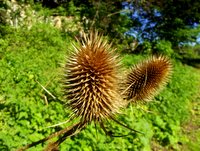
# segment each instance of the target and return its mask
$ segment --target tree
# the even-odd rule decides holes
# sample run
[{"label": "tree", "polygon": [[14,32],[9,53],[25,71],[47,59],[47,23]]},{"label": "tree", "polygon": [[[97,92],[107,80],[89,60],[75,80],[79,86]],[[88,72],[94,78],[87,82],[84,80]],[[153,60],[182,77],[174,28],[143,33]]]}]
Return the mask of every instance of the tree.
[{"label": "tree", "polygon": [[[125,15],[121,13],[122,9],[122,4],[123,0],[118,0],[114,1],[110,0],[97,0],[99,1],[91,0],[34,0],[34,4],[38,3],[42,5],[44,7],[46,7],[53,10],[53,12],[57,14],[58,10],[59,11],[58,7],[63,7],[67,15],[74,16],[79,16],[79,20],[83,27],[85,31],[87,31],[91,29],[97,29],[105,34],[110,36],[112,38],[119,39],[119,40],[123,38],[126,31],[133,26],[132,21]],[[19,2],[26,3],[26,1],[18,0]],[[59,12],[58,15],[60,15]]]},{"label": "tree", "polygon": [[71,0],[78,9],[80,13],[80,17],[81,23],[82,23],[85,30],[88,30],[92,28],[95,28],[104,33],[107,34],[113,38],[115,38],[119,39],[123,37],[124,32],[126,32],[129,28],[133,26],[133,25],[130,19],[125,15],[121,14],[122,8],[122,0],[118,0],[114,1],[110,0],[97,0],[99,1],[91,0],[86,0],[82,1],[78,0]]},{"label": "tree", "polygon": [[[151,22],[155,22],[157,24],[153,27],[153,29],[158,35],[161,39],[163,39],[171,41],[174,47],[175,46],[182,42],[188,41],[192,41],[196,40],[196,37],[200,31],[200,29],[198,28],[194,28],[196,24],[200,23],[200,8],[199,10],[200,1],[198,0],[163,0],[159,1],[155,0],[151,0],[149,1],[145,1],[138,3],[134,3],[136,8],[146,12],[143,16],[144,17],[148,18]],[[155,11],[159,12],[160,14],[159,16],[155,16]]]}]

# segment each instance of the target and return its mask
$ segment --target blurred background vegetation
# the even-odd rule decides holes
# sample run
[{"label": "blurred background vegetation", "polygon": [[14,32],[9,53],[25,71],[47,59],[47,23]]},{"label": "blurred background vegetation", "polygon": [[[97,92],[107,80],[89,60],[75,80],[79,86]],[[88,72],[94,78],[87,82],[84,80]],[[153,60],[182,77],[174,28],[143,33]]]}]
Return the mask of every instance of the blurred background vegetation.
[{"label": "blurred background vegetation", "polygon": [[[148,1],[142,0],[113,1],[109,0],[34,0],[0,0],[0,151],[7,151],[14,150],[24,145],[36,141],[44,137],[69,125],[70,124],[64,124],[57,127],[49,128],[47,127],[67,120],[71,112],[65,104],[62,92],[62,86],[60,82],[62,78],[62,71],[61,64],[65,62],[65,56],[69,54],[70,48],[75,36],[78,38],[81,36],[81,30],[87,32],[91,29],[97,29],[106,35],[120,54],[124,67],[128,69],[133,65],[153,54],[162,54],[171,58],[173,65],[173,74],[169,83],[165,89],[149,103],[144,105],[139,104],[130,106],[117,118],[129,126],[144,133],[144,135],[140,134],[130,135],[126,137],[113,138],[105,135],[98,125],[97,128],[92,124],[80,133],[68,139],[60,147],[60,151],[71,150],[81,150],[88,151],[95,150],[99,151],[114,150],[148,151],[167,150],[183,150],[196,151],[200,150],[200,66],[200,28],[199,24],[200,20],[200,1],[196,0],[179,0],[175,1],[169,0],[163,0],[159,1],[153,0]],[[123,127],[111,122],[108,126],[113,130],[120,133],[127,133]],[[52,98],[49,94],[42,89],[40,83],[58,98],[56,99]],[[41,150],[46,144],[42,144],[29,150]]]}]

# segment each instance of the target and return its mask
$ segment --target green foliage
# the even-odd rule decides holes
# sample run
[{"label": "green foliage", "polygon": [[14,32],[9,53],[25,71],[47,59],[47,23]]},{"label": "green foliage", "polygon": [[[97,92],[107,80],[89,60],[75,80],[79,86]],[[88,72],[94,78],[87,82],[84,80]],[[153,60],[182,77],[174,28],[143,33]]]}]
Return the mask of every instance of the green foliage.
[{"label": "green foliage", "polygon": [[[189,105],[193,97],[198,93],[199,73],[191,67],[187,66],[187,67],[183,66],[180,62],[173,61],[174,68],[172,78],[170,82],[164,90],[157,96],[153,102],[148,103],[146,107],[142,105],[142,108],[146,108],[143,110],[148,110],[151,112],[145,112],[138,114],[137,110],[132,114],[135,117],[126,117],[128,118],[137,119],[135,118],[142,119],[146,119],[151,126],[151,131],[153,131],[153,136],[148,139],[154,140],[160,144],[160,146],[164,146],[167,148],[173,147],[172,148],[178,149],[177,143],[180,142],[185,143],[183,142],[187,141],[180,136],[181,123],[187,121],[190,116]],[[139,58],[137,55],[137,57],[128,55],[125,55],[124,58],[126,60],[122,61],[128,66],[130,66],[131,62],[134,63],[138,62]],[[134,122],[136,126],[139,123]],[[140,60],[143,58],[141,56]],[[140,131],[144,131],[143,129]]]},{"label": "green foliage", "polygon": [[126,54],[122,56],[123,60],[122,58],[122,62],[126,67],[130,67],[135,64],[141,60],[143,60],[145,56],[139,55],[132,55]]},{"label": "green foliage", "polygon": [[167,145],[172,145],[180,141],[180,139],[178,134],[180,129],[180,124],[187,120],[189,117],[189,110],[188,106],[193,95],[194,94],[198,92],[193,87],[198,85],[198,77],[197,75],[191,76],[192,69],[188,68],[189,69],[185,69],[180,63],[176,63],[176,65],[174,68],[174,73],[171,81],[169,85],[168,84],[168,89],[164,90],[156,99],[155,103],[149,104],[151,109],[152,107],[156,113],[158,113],[158,115],[156,115],[156,119],[152,118],[154,126],[156,130],[154,136],[155,134],[156,139],[162,143],[160,144]]},{"label": "green foliage", "polygon": [[[188,41],[194,41],[199,31],[199,29],[197,28],[191,29],[191,25],[194,23],[199,23],[200,16],[200,12],[198,10],[198,6],[200,2],[196,0],[194,1],[189,0],[187,1],[179,0],[181,1],[165,1],[163,0],[159,1],[153,0],[147,3],[145,0],[142,4],[143,8],[148,11],[149,18],[158,23],[155,29],[161,39],[165,39],[170,41],[173,45],[174,46],[178,46],[179,42]],[[162,16],[157,18],[153,16],[154,10],[153,12],[154,8],[160,12]],[[189,28],[187,27],[190,26]]]},{"label": "green foliage", "polygon": [[187,45],[180,47],[180,48],[178,52],[176,53],[180,54],[181,57],[190,58],[200,58],[200,45],[198,44],[194,46],[191,46]]},{"label": "green foliage", "polygon": [[171,56],[172,56],[174,52],[173,51],[171,42],[163,40],[160,40],[159,42],[158,40],[153,48],[153,52],[158,54],[162,54],[170,57]]},{"label": "green foliage", "polygon": [[67,9],[65,9],[67,12],[67,14],[72,16],[79,15],[77,14],[77,10],[76,6],[75,6],[73,1],[69,1],[69,3],[64,7]]},{"label": "green foliage", "polygon": [[[1,68],[0,79],[0,83],[1,87],[0,92],[0,97],[1,95],[5,103],[1,104],[1,115],[0,120],[3,127],[1,127],[0,138],[2,146],[11,150],[15,148],[40,139],[56,130],[54,129],[45,128],[45,127],[64,120],[69,114],[64,110],[63,102],[54,101],[49,95],[44,92],[36,81],[38,81],[47,87],[50,91],[59,96],[62,96],[59,84],[59,70],[60,64],[64,58],[64,56],[67,52],[66,47],[69,42],[69,38],[65,40],[61,35],[58,30],[46,24],[39,24],[29,29],[12,29],[13,31],[7,34],[0,39],[0,49],[1,57],[0,64]],[[45,106],[45,95],[50,104]],[[51,82],[52,80],[57,81],[57,84]]]},{"label": "green foliage", "polygon": [[[68,35],[64,35],[57,29],[47,24],[38,24],[33,26],[29,29],[25,28],[16,29],[5,27],[5,34],[1,35],[0,40],[0,65],[1,69],[0,78],[0,134],[0,150],[13,150],[34,141],[41,139],[55,131],[59,130],[69,125],[69,124],[60,125],[59,127],[47,128],[47,127],[67,120],[71,111],[65,106],[65,102],[62,93],[62,86],[60,83],[62,71],[60,63],[65,62],[65,56],[69,53],[68,48],[71,47],[71,39]],[[68,139],[60,146],[60,150],[84,150],[88,151],[97,150],[103,151],[128,150],[142,150],[149,151],[153,149],[152,142],[168,148],[172,147],[176,149],[176,143],[184,141],[179,136],[181,123],[189,118],[188,106],[192,97],[198,92],[199,73],[198,75],[192,67],[184,66],[179,62],[173,61],[174,67],[174,72],[171,81],[156,99],[146,105],[131,105],[126,109],[122,111],[123,114],[117,117],[118,120],[135,129],[145,134],[133,133],[129,133],[129,130],[113,122],[108,122],[104,124],[116,134],[130,134],[125,137],[112,137],[106,136],[102,129],[97,124],[97,128],[92,124],[75,136]],[[126,55],[121,56],[122,62],[124,66],[129,67],[145,58],[145,56],[137,55]],[[59,99],[55,100],[40,87],[39,82]],[[42,150],[46,144],[43,144],[29,150]]]},{"label": "green foliage", "polygon": [[0,7],[0,24],[2,25],[6,25],[6,18],[8,17],[6,11],[8,9],[8,5],[6,1],[4,0],[2,2],[1,0]]},{"label": "green foliage", "polygon": [[165,38],[169,40],[170,40],[173,46],[177,46],[181,43],[185,43],[185,44],[189,43],[196,42],[196,40],[200,31],[200,27],[197,27],[193,28],[189,26],[187,26],[185,27],[179,28],[175,30],[171,31],[174,33],[168,33],[169,38]]},{"label": "green foliage", "polygon": [[152,44],[150,42],[146,41],[144,41],[142,45],[142,49],[144,50],[142,50],[144,54],[151,54],[152,52]]},{"label": "green foliage", "polygon": [[[108,1],[110,0],[105,1],[101,1],[87,0],[83,2],[83,1],[74,0],[74,4],[78,9],[80,16],[80,21],[85,30],[87,31],[91,29],[97,29],[101,32],[102,32],[110,36],[114,42],[116,43],[122,39],[124,35],[122,34],[125,32],[131,27],[132,27],[132,24],[130,20],[127,16],[120,13],[122,9],[121,0],[113,1]],[[115,42],[113,39],[114,38],[115,38]]]},{"label": "green foliage", "polygon": [[[112,1],[108,0],[104,1],[84,0],[86,1],[74,0],[63,1],[61,0],[51,1],[47,1],[38,0],[37,3],[32,0],[29,1],[25,0],[17,0],[18,6],[24,6],[14,11],[12,9],[12,17],[6,15],[7,5],[5,8],[6,2],[10,2],[7,0],[3,0],[3,2],[0,6],[4,9],[0,9],[0,22],[6,25],[6,18],[11,18],[12,23],[16,18],[19,20],[19,24],[24,24],[28,25],[29,23],[26,19],[21,22],[19,17],[22,9],[24,9],[25,4],[33,8],[37,11],[39,10],[43,13],[44,21],[48,21],[47,17],[51,16],[68,16],[76,18],[83,28],[86,30],[93,28],[99,29],[99,31],[103,32],[109,35],[113,42],[117,44],[124,44],[125,39],[124,34],[126,32],[131,28],[142,24],[135,21],[132,21],[130,16],[137,11],[139,12],[142,10],[147,11],[140,17],[148,18],[149,24],[146,29],[144,29],[143,33],[148,33],[152,36],[144,36],[147,34],[142,34],[144,35],[143,39],[151,39],[151,41],[157,41],[157,38],[164,39],[171,42],[172,47],[176,47],[181,42],[195,41],[198,34],[200,30],[200,28],[192,28],[193,23],[199,23],[199,10],[198,12],[199,1],[190,1],[192,0],[185,1],[181,0],[177,2],[178,1],[157,1],[153,0],[149,1],[131,1],[130,4],[133,4],[134,8],[132,8],[125,16],[122,12],[122,0]],[[28,20],[33,20],[35,13],[25,11],[25,15],[27,13],[29,17]],[[162,15],[155,16],[155,10],[157,10]],[[151,23],[157,23],[154,27]],[[36,18],[40,18],[37,15]],[[148,51],[144,53],[150,53]],[[155,32],[157,36],[159,37],[155,36]]]}]

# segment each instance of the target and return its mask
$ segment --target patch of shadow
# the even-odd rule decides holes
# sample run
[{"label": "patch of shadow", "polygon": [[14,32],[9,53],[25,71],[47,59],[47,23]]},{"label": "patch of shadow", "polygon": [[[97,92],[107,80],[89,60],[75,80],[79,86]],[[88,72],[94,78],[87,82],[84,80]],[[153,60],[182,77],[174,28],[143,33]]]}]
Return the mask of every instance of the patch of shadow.
[{"label": "patch of shadow", "polygon": [[0,141],[0,150],[3,151],[9,151],[9,147],[6,145],[5,145],[3,140],[1,138]]},{"label": "patch of shadow", "polygon": [[200,68],[200,58],[191,58],[183,57],[185,58],[180,59],[182,63],[192,66],[196,68]]}]

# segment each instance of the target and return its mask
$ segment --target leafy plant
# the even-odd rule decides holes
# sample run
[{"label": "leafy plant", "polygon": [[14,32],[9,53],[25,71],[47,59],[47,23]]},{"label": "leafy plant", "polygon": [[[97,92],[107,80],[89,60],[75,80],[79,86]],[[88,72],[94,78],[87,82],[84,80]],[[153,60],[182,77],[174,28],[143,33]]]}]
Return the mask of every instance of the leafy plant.
[{"label": "leafy plant", "polygon": [[171,56],[172,56],[174,52],[173,51],[171,42],[163,40],[159,40],[161,41],[156,42],[155,46],[153,48],[153,52],[158,54],[162,54],[170,57]]}]

